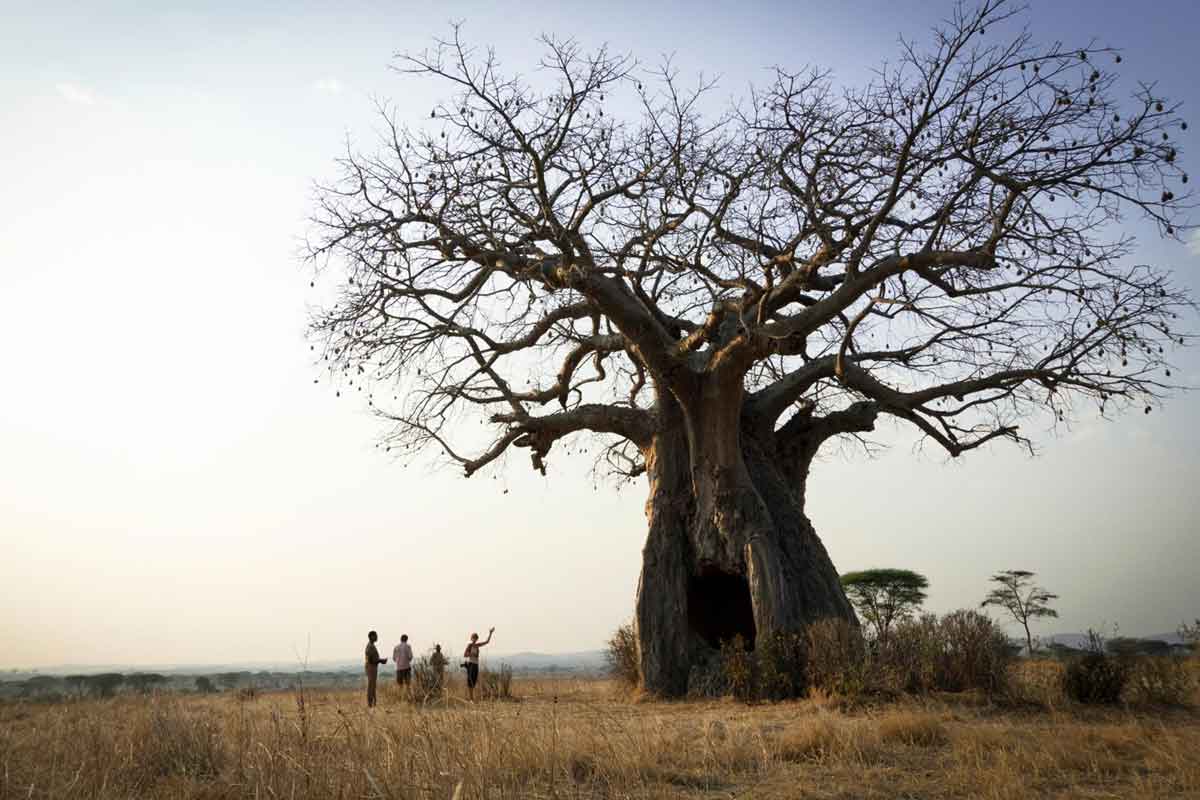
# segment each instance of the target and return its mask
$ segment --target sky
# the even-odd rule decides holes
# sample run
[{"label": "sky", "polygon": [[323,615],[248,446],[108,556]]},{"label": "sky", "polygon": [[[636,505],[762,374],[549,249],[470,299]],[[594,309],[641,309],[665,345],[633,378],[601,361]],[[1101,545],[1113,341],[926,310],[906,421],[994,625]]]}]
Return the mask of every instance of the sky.
[{"label": "sky", "polygon": [[[538,55],[537,34],[552,33],[630,53],[651,66],[670,53],[681,73],[719,77],[719,93],[736,99],[771,66],[822,65],[847,84],[862,83],[904,36],[921,41],[951,4],[744,2],[721,8],[679,3],[40,3],[0,8],[0,520],[0,669],[76,664],[151,665],[356,660],[372,627],[388,646],[407,632],[420,652],[436,641],[457,647],[473,631],[497,627],[493,652],[595,650],[631,613],[645,533],[645,487],[595,483],[589,461],[555,457],[544,479],[518,458],[497,478],[398,463],[372,447],[382,431],[363,403],[318,383],[304,333],[312,298],[301,254],[316,181],[333,177],[345,147],[373,149],[376,99],[392,102],[401,118],[419,124],[440,91],[389,69],[397,52],[420,50],[460,19],[469,42],[494,47],[503,63],[526,73]],[[931,579],[930,611],[977,606],[997,569],[1028,568],[1061,597],[1047,633],[1117,625],[1122,633],[1159,633],[1200,615],[1200,394],[1180,393],[1152,415],[1133,414],[1110,423],[1085,415],[1068,428],[1038,434],[1039,456],[1001,445],[950,461],[931,449],[915,451],[909,433],[881,426],[876,439],[892,444],[880,458],[833,453],[814,466],[806,508],[840,571],[888,565],[919,570]],[[1190,116],[1200,108],[1200,61],[1191,45],[1200,26],[1200,8],[1187,1],[1109,7],[1073,2],[1034,2],[1026,20],[1037,40],[1121,46],[1128,79],[1153,81]],[[1164,242],[1138,220],[1139,260],[1165,265],[1200,298],[1200,243]],[[1200,356],[1193,350],[1176,358],[1181,383],[1200,387]],[[1194,124],[1179,145],[1185,165],[1197,147]]]}]

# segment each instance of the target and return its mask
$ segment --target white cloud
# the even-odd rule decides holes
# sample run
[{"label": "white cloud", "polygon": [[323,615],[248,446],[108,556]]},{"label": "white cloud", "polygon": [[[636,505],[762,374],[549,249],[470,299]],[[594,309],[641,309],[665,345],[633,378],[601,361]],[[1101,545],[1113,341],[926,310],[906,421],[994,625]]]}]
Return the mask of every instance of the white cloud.
[{"label": "white cloud", "polygon": [[76,83],[70,82],[58,82],[55,87],[61,97],[73,104],[89,106],[97,104],[97,99],[94,93],[86,87]]},{"label": "white cloud", "polygon": [[1200,228],[1192,233],[1188,242],[1188,247],[1190,252],[1195,255],[1200,256]]},{"label": "white cloud", "polygon": [[343,86],[341,82],[334,78],[322,78],[313,83],[312,88],[317,91],[330,94],[338,94],[343,90]]}]

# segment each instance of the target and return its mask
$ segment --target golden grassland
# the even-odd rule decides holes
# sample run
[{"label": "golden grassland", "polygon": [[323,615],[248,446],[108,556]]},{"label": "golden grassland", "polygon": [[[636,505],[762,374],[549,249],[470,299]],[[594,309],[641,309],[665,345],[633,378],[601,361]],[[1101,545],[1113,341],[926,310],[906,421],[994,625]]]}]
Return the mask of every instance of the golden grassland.
[{"label": "golden grassland", "polygon": [[608,680],[516,678],[511,699],[467,703],[458,686],[436,703],[410,704],[391,686],[381,687],[379,707],[368,711],[361,692],[316,691],[257,694],[127,696],[56,703],[14,702],[0,705],[0,798],[656,798],[661,797],[856,798],[1200,797],[1200,713],[1193,709],[1085,708],[1038,696],[1040,684],[1053,684],[1053,667],[1024,666],[1027,690],[1019,703],[998,704],[974,695],[947,695],[885,702],[849,701],[817,695],[802,701],[747,706],[730,700],[659,702],[631,697]]}]

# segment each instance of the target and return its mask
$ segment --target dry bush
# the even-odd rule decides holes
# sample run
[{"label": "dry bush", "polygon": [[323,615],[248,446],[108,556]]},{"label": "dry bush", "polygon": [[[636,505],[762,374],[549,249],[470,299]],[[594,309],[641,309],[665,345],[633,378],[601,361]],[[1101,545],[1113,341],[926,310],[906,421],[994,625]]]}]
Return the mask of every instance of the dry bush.
[{"label": "dry bush", "polygon": [[636,632],[632,623],[627,623],[617,628],[607,643],[605,651],[605,655],[610,675],[625,685],[631,688],[638,686],[640,681],[640,672],[638,662]]},{"label": "dry bush", "polygon": [[939,716],[931,713],[906,710],[900,710],[888,714],[879,720],[878,729],[880,739],[886,743],[897,742],[905,745],[927,747],[939,746],[947,743],[949,738],[946,727]]},{"label": "dry bush", "polygon": [[940,618],[930,614],[899,624],[885,642],[876,641],[867,646],[858,628],[842,620],[822,620],[809,627],[807,634],[807,669],[811,686],[851,698],[867,692],[875,694],[905,692],[921,694],[934,690],[953,692],[976,690],[995,695],[1004,690],[1012,657],[1006,638],[991,619],[972,610],[959,610]]},{"label": "dry bush", "polygon": [[869,684],[871,666],[868,662],[866,645],[859,627],[841,619],[829,618],[814,623],[806,630],[808,659],[807,663],[808,679],[811,686],[829,693],[850,697],[859,696]]},{"label": "dry bush", "polygon": [[756,643],[755,656],[758,672],[758,696],[762,699],[780,701],[804,696],[808,688],[807,675],[807,649],[806,638],[803,634],[782,632],[759,637]]},{"label": "dry bush", "polygon": [[744,702],[749,702],[758,698],[758,672],[755,655],[748,647],[746,641],[739,635],[735,635],[732,639],[721,643],[719,661],[724,685],[732,696]]},{"label": "dry bush", "polygon": [[1064,673],[1063,686],[1065,694],[1074,701],[1086,704],[1114,704],[1119,702],[1128,678],[1128,666],[1125,661],[1097,651],[1088,653],[1069,662]]},{"label": "dry bush", "polygon": [[411,701],[421,703],[428,703],[433,702],[441,698],[446,687],[446,678],[445,671],[440,675],[432,666],[430,660],[427,656],[422,656],[413,662],[410,682],[408,686],[408,696]]},{"label": "dry bush", "polygon": [[933,614],[923,614],[919,618],[901,620],[893,629],[888,638],[875,652],[876,660],[875,674],[880,682],[892,690],[918,694],[927,693],[936,687],[938,659],[942,650],[942,639],[937,616]]},{"label": "dry bush", "polygon": [[994,694],[1002,692],[1005,687],[1008,667],[1012,659],[1006,636],[990,618],[976,611],[964,609],[947,614],[939,622],[942,650],[938,657],[935,684],[942,691],[960,691],[975,689]]},{"label": "dry bush", "polygon": [[705,659],[694,659],[689,671],[688,680],[688,697],[692,699],[707,698],[718,698],[732,694],[730,683],[727,676],[726,664],[721,651]]},{"label": "dry bush", "polygon": [[1037,659],[1019,659],[1009,668],[1009,680],[1003,700],[1011,704],[1032,706],[1048,709],[1059,708],[1065,700],[1064,685],[1065,663],[1056,659],[1035,658]]},{"label": "dry bush", "polygon": [[485,699],[495,700],[502,699],[506,700],[513,699],[512,689],[513,673],[511,666],[507,664],[501,664],[498,670],[481,669],[479,681],[481,696]]},{"label": "dry bush", "polygon": [[1191,704],[1197,686],[1195,670],[1188,659],[1170,656],[1142,656],[1131,660],[1127,666],[1127,677],[1123,697],[1128,703],[1144,705],[1183,706]]},{"label": "dry bush", "polygon": [[804,696],[807,691],[806,638],[803,634],[778,632],[758,637],[753,650],[748,649],[745,641],[739,634],[723,643],[714,658],[693,665],[689,675],[689,695],[693,697],[720,697],[729,695],[743,702],[762,700],[780,701]]}]

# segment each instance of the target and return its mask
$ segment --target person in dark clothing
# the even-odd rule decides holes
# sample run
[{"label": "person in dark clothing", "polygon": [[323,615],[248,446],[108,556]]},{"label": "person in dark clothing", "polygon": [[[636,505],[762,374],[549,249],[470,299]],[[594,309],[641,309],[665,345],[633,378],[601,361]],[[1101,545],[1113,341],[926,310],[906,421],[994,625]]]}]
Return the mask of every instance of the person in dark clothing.
[{"label": "person in dark clothing", "polygon": [[365,669],[367,680],[367,707],[374,707],[376,703],[376,691],[379,665],[388,663],[386,658],[380,658],[375,642],[378,638],[377,632],[373,630],[368,633],[368,642],[365,649]]}]

